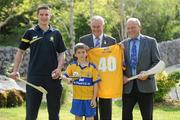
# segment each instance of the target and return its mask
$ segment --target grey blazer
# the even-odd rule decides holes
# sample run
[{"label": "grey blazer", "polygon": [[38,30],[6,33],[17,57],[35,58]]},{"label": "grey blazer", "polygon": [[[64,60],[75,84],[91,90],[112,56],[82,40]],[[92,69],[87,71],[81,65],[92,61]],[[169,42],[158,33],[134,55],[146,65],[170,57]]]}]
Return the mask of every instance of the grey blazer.
[{"label": "grey blazer", "polygon": [[[85,35],[79,38],[81,39],[79,40],[80,42],[85,44],[90,48],[94,48],[93,37],[93,35],[92,34],[89,34]],[[104,34],[103,37],[102,43],[101,47],[105,47],[113,45],[116,43],[116,39],[111,37]]]},{"label": "grey blazer", "polygon": [[[141,34],[140,41],[139,52],[138,56],[137,73],[138,74],[142,71],[148,70],[149,69],[156,65],[159,62],[160,58],[159,51],[157,45],[157,43],[155,39],[148,36],[142,35]],[[137,80],[137,85],[140,92],[145,93],[152,93],[156,91],[157,89],[156,82],[153,75],[150,75],[147,80],[141,81],[142,80]],[[131,77],[132,75],[130,64],[130,39],[125,39],[127,40],[122,41],[122,43],[124,46],[124,54],[126,69],[124,72],[124,75],[128,77]],[[133,81],[130,81],[130,82],[124,85],[123,92],[127,94],[128,94],[131,92],[133,85]]]}]

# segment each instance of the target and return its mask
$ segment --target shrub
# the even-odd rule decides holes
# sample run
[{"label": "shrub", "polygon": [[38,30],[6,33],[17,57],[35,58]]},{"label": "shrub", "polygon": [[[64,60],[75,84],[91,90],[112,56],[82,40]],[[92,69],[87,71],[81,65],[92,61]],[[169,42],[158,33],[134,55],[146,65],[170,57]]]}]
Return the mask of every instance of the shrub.
[{"label": "shrub", "polygon": [[2,91],[0,93],[0,108],[5,107],[14,107],[22,105],[23,101],[24,103],[25,97],[25,93],[19,90],[13,89],[12,90],[8,90]]},{"label": "shrub", "polygon": [[2,91],[0,93],[0,108],[5,107],[6,107],[7,101],[7,96],[6,92]]},{"label": "shrub", "polygon": [[7,99],[7,106],[5,107],[14,107],[22,105],[23,101],[24,101],[22,96],[21,96],[20,92],[14,89],[6,91],[8,92]]},{"label": "shrub", "polygon": [[165,97],[170,91],[173,87],[175,87],[178,82],[180,78],[180,70],[178,73],[178,71],[170,73],[169,75],[164,71],[160,73],[155,75],[155,79],[157,80],[158,91],[155,93],[155,102],[159,102],[164,101]]}]

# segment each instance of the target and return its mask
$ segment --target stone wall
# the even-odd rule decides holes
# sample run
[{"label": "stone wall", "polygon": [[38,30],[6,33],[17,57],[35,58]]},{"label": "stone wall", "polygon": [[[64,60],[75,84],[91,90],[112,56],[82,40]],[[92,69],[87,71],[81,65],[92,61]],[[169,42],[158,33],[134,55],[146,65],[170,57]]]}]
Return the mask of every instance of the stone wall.
[{"label": "stone wall", "polygon": [[180,64],[180,38],[172,41],[167,41],[159,43],[158,46],[160,53],[161,58],[164,62],[165,60],[166,66],[176,65],[174,64]]},{"label": "stone wall", "polygon": [[[12,71],[14,63],[14,58],[17,51],[17,48],[13,47],[0,47],[0,74],[6,74]],[[29,58],[29,50],[26,50],[24,57],[21,64],[20,71],[21,74],[26,75],[27,73],[27,69]]]},{"label": "stone wall", "polygon": [[[161,58],[166,64],[166,66],[172,66],[170,65],[180,64],[180,38],[175,40],[162,42],[158,44],[159,49]],[[17,48],[11,47],[0,47],[0,74],[4,74],[10,71],[12,71],[12,68],[15,54],[17,50]],[[22,62],[20,69],[20,73],[26,75],[27,71],[27,69],[29,58],[29,50],[27,50],[25,54],[24,60]],[[72,57],[72,49],[66,52],[66,63],[65,67],[68,63],[68,61],[70,61]]]}]

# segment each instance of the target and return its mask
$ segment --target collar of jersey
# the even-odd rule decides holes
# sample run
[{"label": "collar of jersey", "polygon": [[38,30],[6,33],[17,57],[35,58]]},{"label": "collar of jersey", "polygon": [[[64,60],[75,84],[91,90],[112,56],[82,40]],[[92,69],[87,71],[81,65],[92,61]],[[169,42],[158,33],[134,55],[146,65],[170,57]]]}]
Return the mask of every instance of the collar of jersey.
[{"label": "collar of jersey", "polygon": [[[38,26],[40,25],[36,25],[35,28],[35,30],[40,31],[44,31]],[[49,29],[46,31],[53,31],[55,29],[50,25],[49,24]]]},{"label": "collar of jersey", "polygon": [[82,69],[86,69],[85,68],[90,66],[90,65],[89,61],[87,65],[82,67],[79,62],[78,64],[78,62],[79,61],[74,61],[74,63]]}]

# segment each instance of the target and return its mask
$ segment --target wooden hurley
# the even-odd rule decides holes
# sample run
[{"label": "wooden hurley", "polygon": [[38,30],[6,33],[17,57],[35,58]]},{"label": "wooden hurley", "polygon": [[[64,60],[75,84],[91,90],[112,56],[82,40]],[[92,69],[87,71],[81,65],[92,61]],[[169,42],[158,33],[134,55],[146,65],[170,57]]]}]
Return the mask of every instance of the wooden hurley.
[{"label": "wooden hurley", "polygon": [[[165,68],[165,64],[161,59],[154,67],[146,71],[144,72],[146,73],[142,73],[146,76],[147,75],[151,75],[156,74],[162,72]],[[130,81],[131,80],[137,79],[140,74],[136,75],[127,79]]]}]

